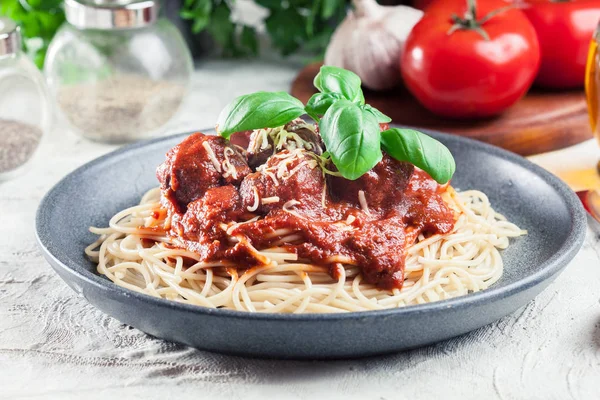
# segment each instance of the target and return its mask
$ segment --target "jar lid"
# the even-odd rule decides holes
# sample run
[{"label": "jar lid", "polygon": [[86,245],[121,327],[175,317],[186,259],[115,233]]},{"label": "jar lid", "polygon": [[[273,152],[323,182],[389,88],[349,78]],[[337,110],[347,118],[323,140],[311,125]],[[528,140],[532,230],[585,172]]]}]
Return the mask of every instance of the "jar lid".
[{"label": "jar lid", "polygon": [[81,29],[121,29],[134,28],[146,26],[154,23],[158,17],[159,5],[159,1],[149,0],[142,1],[96,0],[66,0],[64,4],[66,17],[67,21],[72,25]]},{"label": "jar lid", "polygon": [[13,54],[19,51],[21,46],[21,40],[20,27],[12,20],[6,17],[0,17],[0,57],[7,55]]}]

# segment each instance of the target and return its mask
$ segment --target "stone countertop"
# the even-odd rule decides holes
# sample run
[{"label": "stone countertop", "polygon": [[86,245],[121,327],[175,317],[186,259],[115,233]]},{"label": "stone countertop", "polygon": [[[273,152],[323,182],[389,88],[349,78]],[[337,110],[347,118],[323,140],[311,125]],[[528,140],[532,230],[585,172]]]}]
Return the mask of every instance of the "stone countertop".
[{"label": "stone countertop", "polygon": [[[59,123],[42,145],[27,173],[18,179],[0,184],[0,225],[3,229],[0,244],[0,399],[136,399],[161,398],[182,400],[222,398],[247,400],[263,398],[292,399],[421,399],[600,399],[600,226],[590,220],[584,247],[558,279],[533,301],[516,313],[469,334],[431,346],[388,356],[330,362],[284,361],[248,359],[205,352],[156,339],[104,315],[75,294],[51,269],[42,256],[35,241],[34,216],[39,200],[49,188],[71,170],[115,148],[87,141],[76,136]],[[257,90],[287,90],[298,66],[273,62],[240,62],[213,61],[199,64],[193,80],[192,93],[175,121],[167,129],[173,133],[211,126],[223,106],[234,96]],[[589,141],[574,148],[531,158],[569,181],[578,189],[579,185],[600,183],[592,170],[600,153],[595,142]]]}]

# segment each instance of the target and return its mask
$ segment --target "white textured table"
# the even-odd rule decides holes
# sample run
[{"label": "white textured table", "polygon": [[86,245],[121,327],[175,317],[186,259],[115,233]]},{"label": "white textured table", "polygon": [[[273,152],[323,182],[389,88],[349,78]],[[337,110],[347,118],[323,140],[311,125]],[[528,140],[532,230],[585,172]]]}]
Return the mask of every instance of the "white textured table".
[{"label": "white textured table", "polygon": [[[259,398],[396,399],[400,398],[483,399],[600,399],[600,230],[591,225],[583,249],[557,280],[530,304],[514,314],[468,335],[432,346],[389,356],[337,362],[313,362],[253,360],[208,353],[154,339],[101,313],[67,287],[43,260],[34,238],[34,214],[39,201],[45,192],[68,172],[115,147],[87,142],[62,129],[57,129],[43,145],[29,172],[20,179],[0,185],[0,398],[113,399],[135,398],[198,399],[225,398],[250,400]],[[200,65],[193,84],[193,94],[170,131],[184,131],[211,125],[222,107],[232,96],[256,90],[287,90],[296,67],[271,63],[242,63],[212,62]],[[551,155],[535,157],[535,161],[570,179],[587,176],[587,184],[596,180],[594,173],[572,172],[591,168],[600,152],[593,141]]]}]

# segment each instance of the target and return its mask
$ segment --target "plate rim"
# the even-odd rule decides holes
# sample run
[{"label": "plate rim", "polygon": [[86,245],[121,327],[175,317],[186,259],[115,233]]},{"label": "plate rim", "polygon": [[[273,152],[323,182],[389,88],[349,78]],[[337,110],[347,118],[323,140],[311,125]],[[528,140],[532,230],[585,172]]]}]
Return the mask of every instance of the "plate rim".
[{"label": "plate rim", "polygon": [[79,166],[54,184],[42,198],[36,211],[35,222],[35,234],[37,243],[48,262],[100,289],[125,298],[133,297],[154,306],[163,307],[210,316],[238,319],[299,322],[330,321],[361,319],[372,317],[378,318],[411,316],[456,308],[468,308],[477,304],[493,302],[516,294],[541,283],[558,273],[581,249],[586,235],[587,221],[584,209],[576,195],[566,184],[553,174],[521,156],[493,145],[468,138],[433,130],[390,124],[395,127],[418,129],[424,133],[452,141],[462,142],[498,157],[526,168],[541,178],[558,193],[564,202],[571,217],[571,228],[562,246],[556,250],[552,256],[543,263],[535,273],[501,287],[492,287],[478,292],[440,301],[381,310],[358,311],[343,313],[308,313],[304,314],[274,313],[256,313],[226,309],[211,308],[158,298],[122,287],[78,264],[73,267],[60,260],[52,252],[53,243],[43,223],[46,210],[51,205],[51,201],[60,191],[61,187],[74,177],[107,160],[144,147],[185,137],[195,132],[215,132],[212,128],[181,133],[140,141],[119,148]]}]

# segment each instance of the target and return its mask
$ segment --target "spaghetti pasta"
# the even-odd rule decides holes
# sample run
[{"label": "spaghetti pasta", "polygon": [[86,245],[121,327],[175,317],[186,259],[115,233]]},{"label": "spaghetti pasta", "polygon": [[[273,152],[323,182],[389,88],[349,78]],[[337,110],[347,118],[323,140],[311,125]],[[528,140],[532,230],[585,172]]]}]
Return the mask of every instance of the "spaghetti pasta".
[{"label": "spaghetti pasta", "polygon": [[[179,247],[177,241],[162,231],[150,228],[164,225],[166,213],[161,208],[159,188],[152,189],[143,196],[139,205],[123,210],[112,217],[107,228],[89,228],[100,237],[84,250],[89,258],[97,263],[97,271],[120,286],[155,297],[207,307],[232,309],[242,311],[276,313],[320,313],[376,310],[438,301],[486,289],[499,280],[503,272],[503,263],[499,250],[507,248],[510,239],[526,233],[494,210],[485,194],[475,190],[460,192],[448,187],[442,197],[457,216],[453,230],[449,233],[429,236],[419,235],[415,243],[408,247],[404,273],[404,283],[401,289],[384,290],[364,281],[359,268],[342,255],[329,258],[336,272],[333,279],[328,268],[306,262],[284,248],[283,244],[302,240],[294,232],[284,229],[274,233],[280,239],[270,248],[257,250],[265,265],[244,270],[242,266],[224,260],[205,262],[195,253]],[[244,222],[222,224],[223,231],[231,232],[233,227]],[[233,241],[244,241],[244,236],[229,237]]]}]

